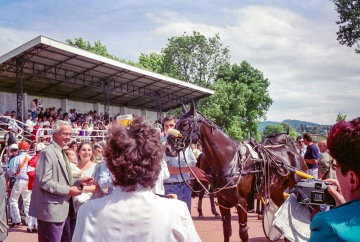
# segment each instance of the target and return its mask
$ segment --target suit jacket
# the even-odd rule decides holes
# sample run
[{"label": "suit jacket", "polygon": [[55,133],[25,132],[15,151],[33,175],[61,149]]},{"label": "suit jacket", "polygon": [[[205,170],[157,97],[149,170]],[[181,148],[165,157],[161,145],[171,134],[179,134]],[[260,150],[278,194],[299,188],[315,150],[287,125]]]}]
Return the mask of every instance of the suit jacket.
[{"label": "suit jacket", "polygon": [[30,216],[35,217],[43,221],[50,222],[61,222],[65,221],[69,213],[69,205],[71,201],[69,193],[70,186],[71,186],[67,170],[66,165],[67,159],[65,161],[61,152],[61,147],[54,142],[44,148],[39,155],[35,170],[35,177],[32,192],[29,212]]}]

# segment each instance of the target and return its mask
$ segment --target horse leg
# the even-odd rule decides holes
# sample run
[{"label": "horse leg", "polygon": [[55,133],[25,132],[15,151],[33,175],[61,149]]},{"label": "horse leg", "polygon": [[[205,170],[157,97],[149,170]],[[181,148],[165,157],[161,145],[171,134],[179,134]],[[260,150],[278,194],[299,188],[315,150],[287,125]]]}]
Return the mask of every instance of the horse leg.
[{"label": "horse leg", "polygon": [[216,217],[220,215],[219,214],[216,209],[215,204],[214,198],[214,194],[210,194],[209,196],[210,198],[210,202],[212,214],[216,216]]},{"label": "horse leg", "polygon": [[223,225],[223,230],[224,242],[229,242],[229,238],[230,238],[232,234],[231,219],[230,209],[225,208],[221,207],[220,208],[220,212],[222,217]]},{"label": "horse leg", "polygon": [[246,207],[247,209],[247,203],[246,199],[242,198],[239,198],[239,203],[237,207],[238,217],[239,227],[240,227],[239,231],[239,235],[240,237],[243,242],[247,242],[248,240],[248,231],[249,227],[247,227],[247,212]]},{"label": "horse leg", "polygon": [[262,203],[261,198],[257,198],[256,201],[256,212],[258,216],[258,220],[262,220],[263,215],[263,211],[264,207],[263,202]]},{"label": "horse leg", "polygon": [[204,218],[202,210],[202,203],[203,197],[205,193],[205,191],[203,190],[199,192],[199,196],[197,209],[199,214],[198,217],[200,218]]},{"label": "horse leg", "polygon": [[214,196],[215,195],[211,192],[213,192],[213,189],[210,185],[210,190],[208,190],[212,193],[209,194],[210,200],[210,202],[212,214],[216,216],[216,217],[220,215],[219,214],[216,210]]}]

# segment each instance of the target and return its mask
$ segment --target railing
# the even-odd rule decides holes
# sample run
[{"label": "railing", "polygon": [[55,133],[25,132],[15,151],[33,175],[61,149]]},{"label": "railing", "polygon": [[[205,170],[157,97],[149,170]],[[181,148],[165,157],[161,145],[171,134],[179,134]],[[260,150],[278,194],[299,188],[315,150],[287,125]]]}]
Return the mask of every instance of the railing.
[{"label": "railing", "polygon": [[[20,141],[25,140],[31,143],[35,141],[39,142],[50,141],[52,140],[52,134],[53,128],[39,128],[35,134],[29,132],[23,127],[27,127],[27,125],[20,121],[12,119],[10,116],[0,116],[0,131],[5,134],[8,126],[12,126],[14,131],[16,135],[16,139],[20,142]],[[76,140],[78,142],[87,141],[91,142],[91,138],[96,138],[99,140],[104,140],[107,134],[108,130],[88,130],[76,128],[73,128],[72,135],[72,140]],[[0,161],[6,164],[5,155],[5,149],[3,148],[0,154]],[[98,135],[91,135],[94,131]],[[9,120],[12,120],[11,124]]]},{"label": "railing", "polygon": [[[107,135],[108,130],[90,130],[73,128],[72,133],[72,137],[71,135],[72,140],[75,140],[79,142],[86,141],[91,141],[91,138],[96,138],[102,140],[104,140]],[[36,133],[35,135],[35,139],[36,141],[40,141],[50,139],[51,142],[52,137],[52,133],[53,129],[49,128],[39,128]],[[98,135],[90,135],[94,132],[98,133],[96,134]]]}]

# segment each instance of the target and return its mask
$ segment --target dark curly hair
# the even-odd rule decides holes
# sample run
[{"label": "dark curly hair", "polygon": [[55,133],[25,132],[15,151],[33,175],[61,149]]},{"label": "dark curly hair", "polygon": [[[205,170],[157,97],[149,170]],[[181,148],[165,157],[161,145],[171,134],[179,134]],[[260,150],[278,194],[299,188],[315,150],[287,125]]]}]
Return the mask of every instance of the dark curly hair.
[{"label": "dark curly hair", "polygon": [[115,178],[113,184],[122,188],[122,190],[128,192],[137,190],[140,187],[150,189],[154,187],[161,169],[160,161],[164,151],[164,147],[161,142],[159,133],[142,115],[134,119],[128,127],[119,126],[117,123],[113,123],[106,141],[107,145],[105,149],[105,155],[107,164],[109,169]]},{"label": "dark curly hair", "polygon": [[356,174],[360,176],[360,117],[348,122],[342,121],[334,125],[330,131],[327,141],[328,148],[332,157],[336,160],[338,165],[340,165],[342,174],[345,175],[349,170],[353,170]]}]

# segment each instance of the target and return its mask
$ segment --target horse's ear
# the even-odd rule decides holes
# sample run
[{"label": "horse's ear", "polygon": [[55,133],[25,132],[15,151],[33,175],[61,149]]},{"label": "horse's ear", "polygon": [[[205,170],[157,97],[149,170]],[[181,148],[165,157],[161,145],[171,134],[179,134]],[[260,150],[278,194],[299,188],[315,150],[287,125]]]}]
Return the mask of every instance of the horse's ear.
[{"label": "horse's ear", "polygon": [[195,103],[192,99],[191,101],[191,104],[189,113],[190,115],[195,116],[195,112],[196,114],[195,109]]},{"label": "horse's ear", "polygon": [[181,103],[182,110],[184,114],[188,111],[183,103]]}]

